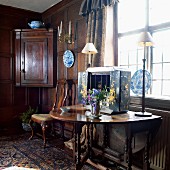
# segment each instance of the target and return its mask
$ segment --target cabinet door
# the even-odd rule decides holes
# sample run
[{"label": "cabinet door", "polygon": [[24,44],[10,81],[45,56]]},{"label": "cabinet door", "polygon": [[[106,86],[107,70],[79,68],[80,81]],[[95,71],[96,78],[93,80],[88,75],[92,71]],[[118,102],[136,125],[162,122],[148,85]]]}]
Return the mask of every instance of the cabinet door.
[{"label": "cabinet door", "polygon": [[22,86],[45,87],[52,87],[53,85],[53,36],[52,32],[44,31],[32,31],[28,32],[21,32],[20,36],[20,55],[15,55],[17,56],[16,60],[20,60],[16,62],[20,65],[17,68],[17,73],[19,70],[20,67],[20,71],[19,75],[20,77],[20,81],[18,78],[19,83],[15,83]]}]

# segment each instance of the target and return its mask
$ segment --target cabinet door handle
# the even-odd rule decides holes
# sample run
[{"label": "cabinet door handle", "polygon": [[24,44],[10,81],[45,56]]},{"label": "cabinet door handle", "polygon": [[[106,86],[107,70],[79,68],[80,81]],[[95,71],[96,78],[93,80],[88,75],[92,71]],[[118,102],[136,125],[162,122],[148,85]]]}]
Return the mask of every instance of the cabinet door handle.
[{"label": "cabinet door handle", "polygon": [[19,72],[24,73],[25,73],[25,70],[23,69]]}]

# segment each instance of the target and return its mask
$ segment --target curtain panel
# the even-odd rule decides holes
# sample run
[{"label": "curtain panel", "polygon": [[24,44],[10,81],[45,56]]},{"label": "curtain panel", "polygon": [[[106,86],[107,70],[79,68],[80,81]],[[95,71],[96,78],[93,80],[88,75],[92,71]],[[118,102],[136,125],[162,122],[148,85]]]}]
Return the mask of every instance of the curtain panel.
[{"label": "curtain panel", "polygon": [[92,12],[93,11],[95,11],[101,9],[106,6],[114,4],[114,3],[118,1],[116,0],[83,0],[82,4],[81,5],[79,15],[85,16]]},{"label": "curtain panel", "polygon": [[98,53],[94,55],[90,56],[92,57],[92,63],[94,64],[90,65],[94,67],[99,67],[104,65],[104,61],[105,45],[105,40],[106,34],[105,36],[106,30],[107,10],[107,6],[111,6],[112,5],[116,2],[118,2],[118,0],[83,0],[83,1],[80,8],[79,15],[81,15],[86,18],[87,28],[87,30],[86,43],[90,42],[94,43],[95,46],[98,51]]}]

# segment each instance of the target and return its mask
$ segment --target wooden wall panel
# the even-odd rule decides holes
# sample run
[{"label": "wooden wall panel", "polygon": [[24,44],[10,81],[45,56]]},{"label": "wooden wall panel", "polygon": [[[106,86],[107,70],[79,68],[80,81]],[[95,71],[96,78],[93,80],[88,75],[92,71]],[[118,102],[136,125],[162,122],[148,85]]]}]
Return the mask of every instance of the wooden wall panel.
[{"label": "wooden wall panel", "polygon": [[[85,44],[86,27],[85,26],[85,19],[78,14],[82,0],[64,0],[62,1],[45,12],[41,14],[37,13],[4,6],[0,5],[0,15],[3,17],[0,17],[0,26],[0,35],[2,35],[0,38],[0,102],[0,110],[2,111],[1,115],[6,116],[6,118],[0,120],[8,121],[5,123],[5,127],[9,125],[7,122],[11,122],[14,118],[13,117],[13,113],[15,116],[19,114],[19,110],[23,110],[29,105],[34,106],[38,106],[42,112],[48,112],[53,104],[54,100],[54,96],[55,88],[37,88],[15,87],[15,80],[14,57],[14,51],[12,47],[14,47],[11,35],[11,31],[15,29],[20,29],[29,28],[28,23],[32,20],[37,20],[42,18],[46,25],[51,27],[55,29],[59,26],[61,21],[63,22],[63,33],[67,33],[69,20],[72,21],[73,43],[69,44],[62,42],[61,43],[57,42],[56,48],[56,60],[53,67],[56,67],[57,73],[57,79],[77,79],[78,71],[81,70],[85,70],[84,65],[84,57],[81,61],[81,58],[85,56],[80,53]],[[65,50],[71,50],[75,55],[75,61],[74,65],[70,68],[66,68],[63,63],[63,55]],[[10,112],[8,111],[10,106]],[[81,40],[77,39],[81,38]]]},{"label": "wooden wall panel", "polygon": [[77,53],[73,52],[75,61],[72,67],[71,68],[67,68],[67,79],[77,79],[78,75],[77,69],[78,61],[77,55],[79,55]]},{"label": "wooden wall panel", "polygon": [[[78,59],[79,54],[85,45],[86,39],[86,23],[85,18],[79,15],[80,5],[81,7],[82,0],[74,0],[68,3],[68,2],[69,1],[65,0],[60,3],[52,8],[46,11],[42,16],[44,21],[51,21],[50,25],[54,26],[52,27],[57,29],[58,25],[59,27],[60,25],[61,20],[63,24],[62,31],[64,37],[64,34],[68,33],[68,29],[69,21],[71,21],[72,25],[72,37],[73,43],[71,44],[67,44],[62,38],[62,42],[58,41],[57,50],[57,79],[64,79],[62,78],[69,79],[77,79],[78,75],[78,67],[79,65],[84,72],[86,68],[84,66],[86,65],[81,62],[85,62],[85,60]],[[70,50],[74,53],[75,57],[75,61],[74,65],[70,68],[66,68],[63,63],[63,55],[65,50]]]},{"label": "wooden wall panel", "polygon": [[26,91],[25,93],[26,89],[25,87],[19,88],[21,87],[14,87],[14,105],[18,105],[16,106],[22,105],[20,106],[26,105],[26,99],[25,101],[26,97]]},{"label": "wooden wall panel", "polygon": [[0,107],[6,107],[4,106],[8,107],[12,105],[12,100],[13,92],[12,94],[13,87],[12,89],[12,84],[7,82],[2,82],[4,83],[0,83]]},{"label": "wooden wall panel", "polygon": [[[8,14],[4,13],[1,14],[0,23],[4,23],[1,25],[1,28],[8,30],[10,30],[22,27],[24,28],[24,27],[28,27],[26,23],[25,25],[26,22],[26,21],[21,19],[21,16],[15,15],[15,14],[11,16],[8,12]],[[25,26],[23,27],[24,24]],[[12,17],[12,21],[11,19]]]},{"label": "wooden wall panel", "polygon": [[82,1],[83,0],[77,0],[76,3],[74,3],[69,6],[67,11],[68,15],[68,21],[71,20],[71,21],[78,20],[82,17],[79,15],[79,12],[80,8]]},{"label": "wooden wall panel", "polygon": [[0,51],[1,53],[5,53],[9,54],[10,52],[10,31],[9,30],[0,28],[0,34],[1,32],[0,37]]},{"label": "wooden wall panel", "polygon": [[8,80],[8,82],[11,78],[11,70],[10,72],[11,65],[12,61],[11,63],[11,59],[8,55],[8,57],[4,56],[0,56],[0,71],[1,69],[0,74],[0,79],[1,81],[6,80]]},{"label": "wooden wall panel", "polygon": [[59,53],[57,57],[57,79],[60,80],[58,79],[62,79],[66,78],[66,69],[63,63],[63,54],[61,53]]},{"label": "wooden wall panel", "polygon": [[28,96],[27,94],[28,103],[29,105],[34,106],[39,106],[40,103],[42,103],[41,98],[41,88],[35,88],[31,87],[33,88],[27,88],[27,92]]},{"label": "wooden wall panel", "polygon": [[[41,19],[41,15],[38,13],[22,10],[15,8],[0,5],[0,16],[1,14],[0,21],[0,75],[0,113],[1,117],[0,118],[0,126],[7,126],[5,127],[12,126],[13,123],[15,127],[18,122],[15,120],[18,119],[19,113],[23,112],[26,109],[27,105],[33,104],[35,101],[35,106],[37,103],[37,99],[39,103],[39,99],[36,97],[40,95],[38,90],[38,95],[35,91],[30,94],[28,94],[28,90],[25,88],[16,88],[14,84],[15,77],[14,76],[14,50],[11,48],[15,46],[12,43],[12,36],[11,32],[13,29],[22,28],[28,28],[27,22],[33,19]],[[28,96],[31,96],[29,102],[28,97]]]},{"label": "wooden wall panel", "polygon": [[83,72],[85,67],[86,68],[87,68],[87,64],[85,64],[87,59],[87,56],[82,53],[78,53],[78,58],[77,56],[78,63],[78,67],[77,65],[78,69],[78,72]]},{"label": "wooden wall panel", "polygon": [[77,38],[78,48],[78,52],[81,52],[84,47],[86,43],[86,33],[87,29],[86,31],[87,26],[85,22],[85,19],[83,18],[80,19],[82,20],[77,21]]}]

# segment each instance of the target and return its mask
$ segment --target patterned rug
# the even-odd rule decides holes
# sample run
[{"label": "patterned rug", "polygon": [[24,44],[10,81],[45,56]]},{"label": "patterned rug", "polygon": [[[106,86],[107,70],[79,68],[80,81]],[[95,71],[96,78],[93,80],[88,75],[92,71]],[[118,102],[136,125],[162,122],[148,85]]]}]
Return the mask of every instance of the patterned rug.
[{"label": "patterned rug", "polygon": [[[36,137],[31,140],[28,140],[30,134],[26,133],[21,135],[16,136],[6,136],[0,137],[0,170],[8,167],[17,166],[15,167],[33,168],[39,170],[71,170],[75,169],[74,162],[73,164],[73,160],[63,149],[63,141],[60,139],[49,140],[45,149],[44,150],[42,141],[43,142],[41,138]],[[87,164],[83,166],[82,170],[95,170],[97,169],[88,164]]]}]

